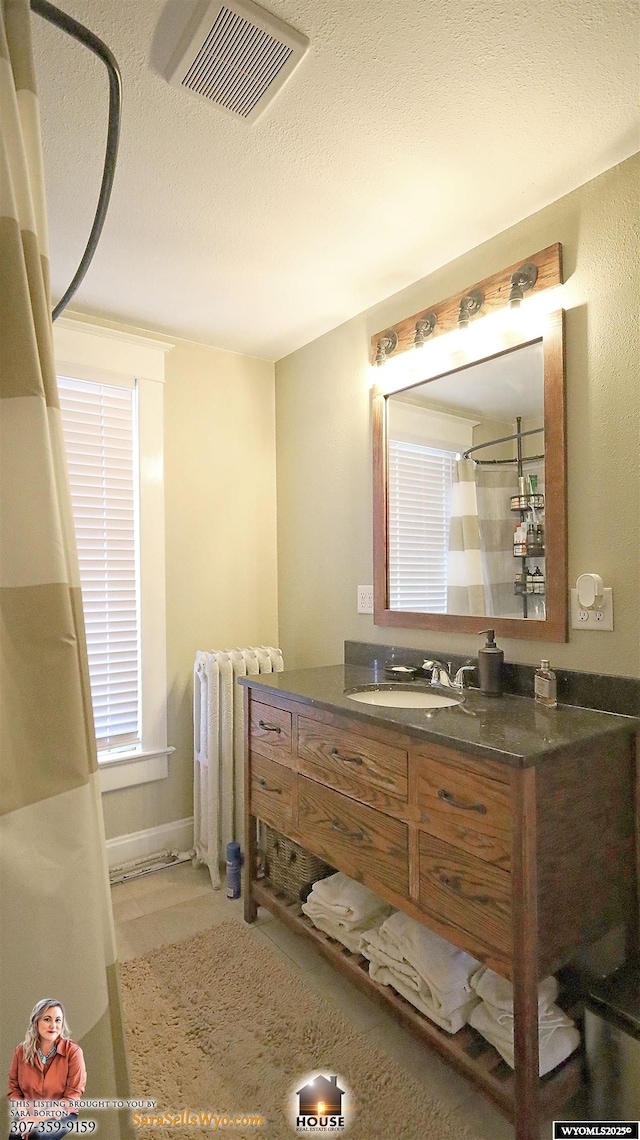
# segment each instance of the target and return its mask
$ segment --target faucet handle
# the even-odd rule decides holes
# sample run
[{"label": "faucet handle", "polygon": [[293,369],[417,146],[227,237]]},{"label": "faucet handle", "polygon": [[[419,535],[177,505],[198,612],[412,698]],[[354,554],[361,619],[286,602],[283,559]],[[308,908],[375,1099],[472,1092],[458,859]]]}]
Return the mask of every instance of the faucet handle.
[{"label": "faucet handle", "polygon": [[467,664],[469,665],[464,665],[457,670],[453,684],[457,687],[464,689],[465,687],[465,675],[470,672],[476,672],[476,664]]},{"label": "faucet handle", "polygon": [[451,687],[451,682],[447,666],[438,660],[428,660],[424,660],[422,668],[426,672],[431,671],[431,684],[446,687]]}]

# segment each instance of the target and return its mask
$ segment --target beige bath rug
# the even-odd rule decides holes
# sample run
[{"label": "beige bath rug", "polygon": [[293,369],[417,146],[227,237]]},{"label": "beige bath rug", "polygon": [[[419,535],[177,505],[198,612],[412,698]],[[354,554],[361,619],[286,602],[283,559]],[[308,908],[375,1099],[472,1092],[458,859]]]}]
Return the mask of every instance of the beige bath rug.
[{"label": "beige bath rug", "polygon": [[156,1114],[169,1112],[177,1117],[176,1126],[144,1128],[143,1110],[137,1120],[136,1133],[156,1138],[202,1136],[203,1129],[189,1125],[186,1114],[203,1110],[220,1117],[263,1116],[262,1128],[238,1119],[238,1126],[215,1127],[215,1119],[204,1131],[236,1140],[291,1140],[295,1135],[296,1094],[315,1075],[338,1078],[345,1128],[324,1135],[344,1135],[350,1140],[472,1140],[461,1116],[431,1096],[427,1090],[356,1032],[331,1004],[308,987],[293,964],[289,969],[250,927],[226,922],[185,941],[162,948],[120,966],[128,1040],[132,1095],[157,1100]]}]

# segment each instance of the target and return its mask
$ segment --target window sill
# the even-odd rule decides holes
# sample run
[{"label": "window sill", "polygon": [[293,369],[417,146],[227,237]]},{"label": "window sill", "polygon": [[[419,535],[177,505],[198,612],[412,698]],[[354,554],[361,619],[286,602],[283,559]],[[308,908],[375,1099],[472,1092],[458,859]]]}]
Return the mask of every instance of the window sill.
[{"label": "window sill", "polygon": [[172,746],[167,748],[116,754],[98,759],[100,787],[102,793],[143,784],[168,777],[168,756],[176,750]]}]

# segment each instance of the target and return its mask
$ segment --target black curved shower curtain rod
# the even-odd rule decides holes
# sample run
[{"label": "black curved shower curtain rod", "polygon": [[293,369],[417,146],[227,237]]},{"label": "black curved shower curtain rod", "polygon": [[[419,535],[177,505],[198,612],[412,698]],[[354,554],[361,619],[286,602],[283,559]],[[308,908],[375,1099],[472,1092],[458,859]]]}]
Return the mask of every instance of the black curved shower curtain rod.
[{"label": "black curved shower curtain rod", "polygon": [[91,50],[106,65],[109,81],[109,104],[106,149],[102,179],[96,212],[87,243],[78,268],[69,286],[53,310],[52,317],[53,322],[67,306],[84,278],[95,253],[103,227],[112,189],[116,165],[121,119],[121,77],[118,65],[109,48],[93,33],[73,18],[60,10],[46,0],[30,0],[31,10],[68,34]]}]

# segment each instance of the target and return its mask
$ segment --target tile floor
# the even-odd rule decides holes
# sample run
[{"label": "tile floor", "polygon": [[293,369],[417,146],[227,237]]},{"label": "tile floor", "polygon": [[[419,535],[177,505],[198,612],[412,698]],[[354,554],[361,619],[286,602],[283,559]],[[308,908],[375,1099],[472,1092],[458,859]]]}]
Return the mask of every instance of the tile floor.
[{"label": "tile floor", "polygon": [[[312,945],[286,927],[261,907],[258,918],[252,929],[255,937],[264,941],[272,951],[299,970],[308,984],[337,1007],[359,1032],[413,1076],[428,1083],[434,1094],[452,1106],[461,1106],[470,1131],[481,1140],[513,1140],[514,1129],[470,1084],[417,1042],[393,1017],[337,973]],[[112,899],[120,961],[126,961],[163,945],[180,940],[223,921],[243,921],[242,900],[228,900],[222,892],[212,892],[207,869],[186,863],[142,876],[112,887]],[[579,1104],[564,1109],[564,1118],[585,1119]],[[541,1140],[551,1140],[552,1125],[545,1121],[541,1128]]]}]

